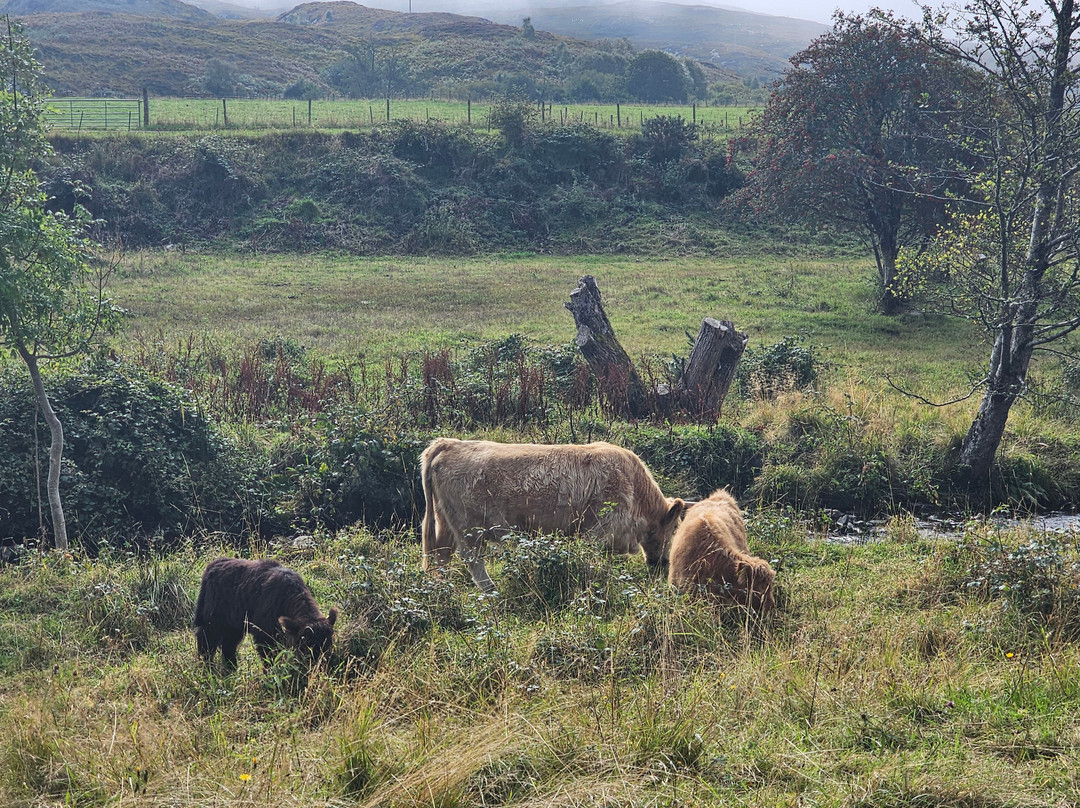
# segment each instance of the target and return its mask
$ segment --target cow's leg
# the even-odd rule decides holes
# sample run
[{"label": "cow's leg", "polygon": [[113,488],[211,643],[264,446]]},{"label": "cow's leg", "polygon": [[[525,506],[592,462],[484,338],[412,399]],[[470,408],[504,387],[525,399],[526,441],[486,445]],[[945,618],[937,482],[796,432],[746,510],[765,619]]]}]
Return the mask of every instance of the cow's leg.
[{"label": "cow's leg", "polygon": [[238,663],[237,656],[238,647],[244,635],[244,631],[231,628],[227,628],[222,631],[220,641],[224,666],[227,671],[235,671]]},{"label": "cow's leg", "polygon": [[435,528],[435,545],[432,560],[439,565],[445,565],[449,563],[455,544],[455,539],[453,533],[445,522],[436,515]]},{"label": "cow's leg", "polygon": [[458,551],[464,560],[475,583],[482,592],[490,594],[495,592],[495,586],[488,573],[483,561],[483,548],[485,543],[486,531],[476,531],[471,533],[468,539],[463,536],[459,536],[457,541]]}]

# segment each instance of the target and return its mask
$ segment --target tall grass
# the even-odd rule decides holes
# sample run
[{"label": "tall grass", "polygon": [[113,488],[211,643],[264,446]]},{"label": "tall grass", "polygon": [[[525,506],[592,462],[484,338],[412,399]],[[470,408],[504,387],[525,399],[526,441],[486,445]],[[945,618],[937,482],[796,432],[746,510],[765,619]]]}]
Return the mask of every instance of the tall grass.
[{"label": "tall grass", "polygon": [[[897,522],[883,543],[844,546],[823,542],[803,523],[750,513],[751,546],[780,569],[781,605],[766,621],[675,596],[639,562],[607,557],[582,544],[520,554],[515,540],[493,555],[495,580],[507,591],[497,599],[479,597],[458,559],[440,577],[420,574],[418,547],[407,535],[375,535],[361,528],[317,536],[313,556],[292,558],[323,604],[344,608],[331,663],[299,685],[285,667],[263,670],[246,644],[238,674],[226,676],[197,662],[190,630],[172,618],[144,621],[142,614],[163,592],[146,581],[179,581],[168,603],[190,602],[202,567],[215,551],[190,548],[166,563],[111,558],[92,562],[44,554],[0,571],[0,802],[6,805],[81,804],[461,806],[486,805],[647,805],[994,806],[1074,804],[1080,796],[1076,780],[1080,660],[1068,638],[1051,627],[1074,620],[1076,540],[1058,540],[1043,562],[1015,561],[1016,551],[1048,537],[973,525],[959,541],[922,538]],[[1048,612],[1015,592],[1041,580],[1056,592]],[[552,599],[535,565],[539,556],[561,571],[562,596]],[[988,569],[1010,588],[983,585]]]}]

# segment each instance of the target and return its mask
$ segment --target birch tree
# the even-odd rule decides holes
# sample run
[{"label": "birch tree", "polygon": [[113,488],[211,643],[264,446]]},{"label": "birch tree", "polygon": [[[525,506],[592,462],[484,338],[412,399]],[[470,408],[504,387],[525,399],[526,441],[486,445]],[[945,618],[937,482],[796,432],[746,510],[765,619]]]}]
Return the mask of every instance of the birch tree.
[{"label": "birch tree", "polygon": [[1066,347],[1069,337],[1080,325],[1080,81],[1078,73],[1080,14],[1074,0],[971,0],[964,8],[926,15],[927,40],[942,54],[961,60],[986,78],[987,93],[968,101],[979,114],[968,118],[983,123],[952,133],[955,144],[970,151],[980,170],[970,175],[969,193],[949,203],[956,213],[939,233],[932,248],[919,256],[900,257],[909,285],[927,290],[926,299],[946,312],[976,321],[985,329],[991,346],[987,372],[975,390],[983,389],[981,404],[960,448],[959,463],[970,484],[981,485],[987,481],[1013,405],[1025,391],[1032,358],[1039,351]]},{"label": "birch tree", "polygon": [[18,25],[6,17],[0,19],[0,232],[0,347],[8,349],[27,366],[38,407],[51,433],[47,487],[54,545],[63,550],[69,545],[59,486],[64,439],[63,427],[50,402],[41,373],[41,362],[88,352],[96,333],[117,323],[117,313],[104,295],[105,270],[94,268],[92,245],[86,234],[89,216],[78,207],[72,216],[50,210],[33,165],[48,156],[50,147],[45,137],[44,113],[48,95],[30,46]]}]

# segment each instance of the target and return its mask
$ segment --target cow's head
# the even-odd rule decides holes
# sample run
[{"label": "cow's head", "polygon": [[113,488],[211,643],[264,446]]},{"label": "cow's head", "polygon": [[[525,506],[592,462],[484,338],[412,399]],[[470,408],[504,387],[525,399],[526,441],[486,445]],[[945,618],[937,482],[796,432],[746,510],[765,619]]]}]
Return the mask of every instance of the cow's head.
[{"label": "cow's head", "polygon": [[751,562],[741,561],[737,562],[736,569],[738,584],[733,593],[739,603],[763,614],[773,609],[775,605],[775,572],[765,560],[756,559]]},{"label": "cow's head", "polygon": [[314,664],[323,656],[330,653],[333,640],[333,627],[337,619],[338,613],[336,608],[331,608],[327,616],[309,622],[305,622],[285,616],[278,618],[285,635],[287,643],[296,650],[297,654],[305,661]]},{"label": "cow's head", "polygon": [[668,556],[672,538],[680,520],[689,506],[682,498],[666,498],[666,509],[655,522],[649,525],[642,546],[645,552],[647,562],[652,567],[664,567],[668,562]]}]

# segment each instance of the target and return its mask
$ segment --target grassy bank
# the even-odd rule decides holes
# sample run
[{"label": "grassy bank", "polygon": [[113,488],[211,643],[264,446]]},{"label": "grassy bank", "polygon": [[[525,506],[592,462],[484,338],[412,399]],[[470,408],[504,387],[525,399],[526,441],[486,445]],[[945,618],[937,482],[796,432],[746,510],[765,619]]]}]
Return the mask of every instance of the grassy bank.
[{"label": "grassy bank", "polygon": [[246,644],[238,674],[225,678],[198,665],[188,621],[200,570],[216,551],[207,545],[156,561],[38,556],[0,571],[0,796],[3,805],[134,805],[657,806],[729,804],[759,806],[1060,806],[1079,800],[1080,690],[1074,645],[1076,546],[1023,530],[1002,533],[973,523],[954,541],[925,540],[899,520],[882,543],[849,547],[823,543],[802,525],[757,512],[749,516],[751,546],[778,566],[780,607],[763,622],[675,597],[637,561],[601,557],[589,548],[542,541],[506,547],[492,570],[503,594],[496,602],[480,600],[458,559],[443,579],[420,574],[415,540],[356,529],[316,537],[314,549],[270,548],[302,571],[321,603],[344,609],[334,657],[304,685],[281,666],[264,673]]}]

